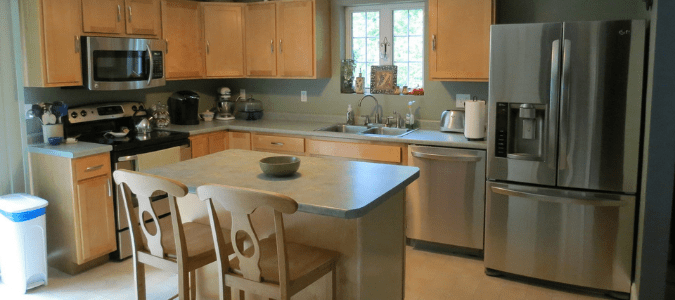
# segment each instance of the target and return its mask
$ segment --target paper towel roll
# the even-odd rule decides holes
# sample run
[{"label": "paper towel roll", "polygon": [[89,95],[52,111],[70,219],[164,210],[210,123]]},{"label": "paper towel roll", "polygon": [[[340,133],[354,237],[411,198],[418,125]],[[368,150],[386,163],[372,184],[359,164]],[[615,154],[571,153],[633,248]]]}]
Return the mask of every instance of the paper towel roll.
[{"label": "paper towel roll", "polygon": [[480,140],[485,139],[485,131],[486,127],[485,123],[486,117],[486,106],[485,101],[481,100],[474,100],[470,101],[465,101],[465,125],[464,134],[467,139],[474,140]]}]

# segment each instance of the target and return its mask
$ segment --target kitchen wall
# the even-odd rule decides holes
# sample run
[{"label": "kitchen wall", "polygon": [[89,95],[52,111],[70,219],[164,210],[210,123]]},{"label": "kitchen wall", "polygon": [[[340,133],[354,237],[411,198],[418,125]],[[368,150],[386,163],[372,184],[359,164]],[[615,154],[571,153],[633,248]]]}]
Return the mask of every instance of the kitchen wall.
[{"label": "kitchen wall", "polygon": [[[332,77],[328,79],[307,80],[259,79],[198,80],[168,82],[166,87],[135,91],[95,92],[79,89],[43,88],[25,88],[26,103],[52,102],[60,100],[72,105],[128,100],[141,101],[152,104],[158,101],[165,101],[172,92],[185,89],[194,90],[202,96],[200,112],[213,106],[217,87],[228,86],[236,93],[241,88],[246,89],[247,93],[262,101],[266,111],[326,115],[344,115],[348,104],[353,104],[356,116],[370,113],[374,105],[369,99],[360,110],[356,105],[362,96],[351,94],[343,94],[339,93],[340,61],[344,57],[344,7],[348,5],[366,5],[403,2],[407,1],[375,0],[331,0]],[[562,1],[556,0],[497,0],[497,23],[520,23],[610,19],[649,19],[649,13],[645,10],[643,0],[597,0],[593,1],[575,0]],[[376,95],[382,108],[380,112],[384,115],[391,115],[393,110],[406,113],[408,101],[415,100],[416,114],[418,118],[429,120],[438,120],[442,111],[455,108],[454,101],[456,94],[469,94],[480,99],[488,99],[488,82],[444,82],[430,81],[425,77],[425,96],[408,96]],[[28,131],[34,138],[40,134],[39,122],[35,120],[28,120]],[[303,90],[308,92],[308,103],[300,102],[300,94]]]}]

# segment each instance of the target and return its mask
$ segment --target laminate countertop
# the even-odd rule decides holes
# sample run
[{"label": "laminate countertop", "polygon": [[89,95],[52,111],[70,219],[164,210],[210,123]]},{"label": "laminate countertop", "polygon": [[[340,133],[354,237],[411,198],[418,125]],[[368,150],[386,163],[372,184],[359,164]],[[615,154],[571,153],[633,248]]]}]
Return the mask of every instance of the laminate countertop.
[{"label": "laminate countertop", "polygon": [[192,135],[196,135],[224,130],[242,131],[264,133],[321,138],[321,137],[332,138],[399,143],[473,149],[487,149],[487,143],[484,141],[470,141],[464,137],[462,133],[447,133],[436,130],[425,130],[419,129],[401,137],[357,134],[319,131],[317,129],[336,124],[335,122],[299,121],[266,119],[252,121],[238,120],[224,121],[216,120],[208,122],[201,121],[199,125],[170,125],[162,130],[186,132]]},{"label": "laminate countertop", "polygon": [[298,172],[288,177],[272,177],[262,173],[258,163],[260,159],[277,154],[254,151],[232,149],[178,163],[151,169],[143,172],[170,178],[184,183],[191,193],[196,193],[197,187],[206,184],[218,184],[256,189],[279,193],[295,199],[299,206],[298,211],[346,219],[352,219],[362,217],[379,205],[403,189],[419,177],[419,168],[414,167],[330,159],[314,157],[300,157],[301,163]]}]

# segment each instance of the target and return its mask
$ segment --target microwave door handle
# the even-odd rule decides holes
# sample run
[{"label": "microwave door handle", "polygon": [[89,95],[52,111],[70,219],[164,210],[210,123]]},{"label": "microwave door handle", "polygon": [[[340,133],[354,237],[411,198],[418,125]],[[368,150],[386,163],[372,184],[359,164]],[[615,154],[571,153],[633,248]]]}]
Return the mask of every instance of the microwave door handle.
[{"label": "microwave door handle", "polygon": [[148,53],[150,66],[150,70],[149,71],[147,85],[151,85],[150,84],[153,78],[154,61],[153,57],[152,52],[149,45],[146,44],[146,48]]}]

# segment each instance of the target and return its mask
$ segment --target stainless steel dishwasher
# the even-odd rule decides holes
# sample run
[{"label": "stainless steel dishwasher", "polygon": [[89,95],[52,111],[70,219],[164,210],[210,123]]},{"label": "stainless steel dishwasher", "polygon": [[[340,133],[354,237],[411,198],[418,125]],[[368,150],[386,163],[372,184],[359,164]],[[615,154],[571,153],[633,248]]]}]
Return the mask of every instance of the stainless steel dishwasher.
[{"label": "stainless steel dishwasher", "polygon": [[449,245],[482,250],[483,246],[485,195],[485,174],[486,152],[482,150],[459,149],[438,147],[420,146],[413,145],[409,147],[409,164],[420,168],[420,177],[407,188],[407,196],[406,203],[407,207],[406,228],[407,237],[411,239]]}]

